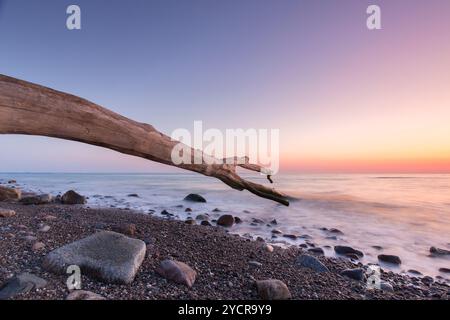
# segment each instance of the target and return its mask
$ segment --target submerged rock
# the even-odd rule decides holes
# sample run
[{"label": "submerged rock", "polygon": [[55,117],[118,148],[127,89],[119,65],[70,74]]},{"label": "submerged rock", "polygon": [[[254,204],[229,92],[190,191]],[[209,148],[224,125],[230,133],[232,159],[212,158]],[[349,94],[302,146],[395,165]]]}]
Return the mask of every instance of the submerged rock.
[{"label": "submerged rock", "polygon": [[65,274],[66,268],[70,265],[77,265],[81,268],[82,273],[109,283],[122,283],[127,284],[132,282],[138,270],[144,259],[146,251],[146,246],[144,242],[140,240],[127,237],[119,233],[108,231],[100,231],[92,235],[59,248],[49,253],[45,258],[42,266],[48,271],[60,274]]},{"label": "submerged rock", "polygon": [[382,255],[378,255],[378,260],[384,262],[393,264],[398,265],[402,264],[401,263],[401,259],[397,256],[393,255],[380,254]]},{"label": "submerged rock", "polygon": [[18,200],[21,198],[21,194],[22,194],[21,190],[16,188],[12,188],[0,186],[0,201],[14,200]]},{"label": "submerged rock", "polygon": [[71,205],[81,204],[85,204],[86,202],[86,198],[84,197],[72,190],[68,190],[61,198],[61,202],[64,204]]},{"label": "submerged rock", "polygon": [[133,194],[128,194],[128,197],[132,197],[139,198],[139,195],[135,193],[131,193]]},{"label": "submerged rock", "polygon": [[9,280],[0,287],[0,300],[4,300],[12,298],[19,294],[26,293],[34,289],[39,289],[45,287],[47,283],[47,281],[41,278],[29,273],[23,273]]},{"label": "submerged rock", "polygon": [[354,254],[360,257],[362,257],[364,256],[363,252],[360,251],[348,246],[335,246],[334,249],[336,253],[341,255]]},{"label": "submerged rock", "polygon": [[261,299],[266,300],[283,300],[290,299],[292,296],[286,284],[280,280],[274,279],[269,279],[267,280],[260,280],[256,281],[256,285],[258,294]]},{"label": "submerged rock", "polygon": [[450,268],[441,268],[440,267],[439,272],[446,273],[450,273]]},{"label": "submerged rock", "polygon": [[209,217],[207,215],[203,214],[198,214],[200,215],[197,215],[195,219],[198,220],[209,220]]},{"label": "submerged rock", "polygon": [[157,268],[156,272],[163,277],[176,283],[182,284],[187,286],[190,288],[194,283],[196,279],[197,273],[191,267],[184,263],[179,261],[171,260],[166,259],[161,262],[159,267]]},{"label": "submerged rock", "polygon": [[316,258],[310,255],[306,254],[301,254],[303,255],[298,256],[295,262],[295,265],[299,267],[308,268],[315,271],[320,273],[325,272],[329,272],[329,269],[321,262]]},{"label": "submerged rock", "polygon": [[221,215],[217,221],[217,224],[221,226],[227,227],[231,227],[234,223],[234,217],[231,215]]},{"label": "submerged rock", "polygon": [[443,249],[434,247],[431,247],[429,251],[430,251],[431,255],[436,256],[443,256],[450,255],[450,250]]},{"label": "submerged rock", "polygon": [[342,235],[345,234],[340,230],[335,228],[332,228],[327,231],[334,234]]},{"label": "submerged rock", "polygon": [[314,248],[312,248],[308,249],[308,252],[318,255],[324,255],[324,250],[322,248],[318,247]]},{"label": "submerged rock", "polygon": [[422,275],[422,273],[416,270],[412,269],[411,269],[406,272],[408,272],[414,275]]},{"label": "submerged rock", "polygon": [[205,203],[207,202],[205,198],[198,194],[189,194],[183,199],[186,201],[196,202]]}]

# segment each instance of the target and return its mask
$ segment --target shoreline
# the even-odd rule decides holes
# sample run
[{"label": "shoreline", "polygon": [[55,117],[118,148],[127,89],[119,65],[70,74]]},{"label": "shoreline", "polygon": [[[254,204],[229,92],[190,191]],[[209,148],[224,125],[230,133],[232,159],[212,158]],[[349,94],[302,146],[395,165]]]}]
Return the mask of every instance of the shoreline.
[{"label": "shoreline", "polygon": [[[414,277],[381,270],[381,280],[390,284],[393,290],[368,290],[365,281],[353,280],[341,273],[346,269],[368,269],[365,265],[338,258],[330,258],[314,254],[301,247],[284,248],[273,246],[273,252],[268,252],[265,241],[251,240],[228,233],[226,228],[219,226],[207,226],[196,224],[188,224],[183,221],[165,219],[128,210],[111,208],[95,209],[80,205],[45,204],[28,206],[12,202],[1,202],[0,207],[16,211],[16,216],[0,219],[0,286],[16,275],[28,272],[48,281],[44,288],[17,295],[12,299],[65,299],[70,292],[66,286],[67,275],[57,275],[42,269],[42,261],[49,252],[62,246],[103,230],[125,230],[132,223],[135,229],[129,237],[143,240],[147,246],[145,258],[133,282],[127,285],[109,284],[82,275],[82,289],[101,295],[107,299],[175,299],[188,300],[207,299],[248,300],[261,298],[255,286],[255,280],[279,279],[287,285],[293,299],[449,299],[450,290],[447,284],[428,280],[424,277]],[[197,278],[192,288],[172,282],[159,275],[156,271],[160,263],[164,258],[184,262],[197,272]],[[322,273],[297,265],[298,257],[306,254],[315,258],[328,268],[329,272]],[[43,248],[32,250],[36,242],[42,242]],[[51,227],[47,232],[40,232],[43,225]],[[55,218],[48,220],[49,215]]]}]

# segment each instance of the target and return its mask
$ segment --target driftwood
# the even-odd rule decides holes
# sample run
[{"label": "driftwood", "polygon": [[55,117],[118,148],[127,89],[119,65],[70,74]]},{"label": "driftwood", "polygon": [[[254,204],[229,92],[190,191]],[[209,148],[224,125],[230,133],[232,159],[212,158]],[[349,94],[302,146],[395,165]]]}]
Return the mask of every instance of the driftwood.
[{"label": "driftwood", "polygon": [[[237,162],[233,163],[207,164],[203,162],[199,164],[174,164],[171,159],[172,150],[179,142],[159,132],[151,125],[134,121],[79,97],[6,76],[0,74],[0,134],[19,134],[45,136],[77,141],[107,148],[123,153],[192,171],[216,178],[233,188],[239,190],[247,190],[258,196],[279,202],[285,205],[290,204],[284,195],[271,188],[242,179],[236,172],[237,166],[254,171],[263,172],[263,168],[258,165],[248,163],[248,159],[243,163]],[[202,154],[202,152],[190,148],[192,156]]]}]

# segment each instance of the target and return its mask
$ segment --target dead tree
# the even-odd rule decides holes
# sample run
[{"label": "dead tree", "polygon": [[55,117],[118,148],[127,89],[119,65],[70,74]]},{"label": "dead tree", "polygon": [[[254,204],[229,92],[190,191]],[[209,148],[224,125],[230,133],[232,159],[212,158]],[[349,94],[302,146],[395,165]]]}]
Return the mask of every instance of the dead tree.
[{"label": "dead tree", "polygon": [[[287,198],[282,194],[271,188],[245,180],[236,173],[236,166],[263,173],[263,168],[258,165],[249,163],[247,158],[244,164],[239,162],[209,164],[205,163],[197,164],[193,161],[189,164],[184,163],[176,165],[172,162],[171,155],[173,148],[180,143],[161,133],[150,125],[134,121],[79,97],[3,75],[0,75],[0,134],[18,134],[44,136],[76,141],[107,148],[123,153],[139,157],[217,178],[232,188],[239,190],[247,190],[258,196],[272,200],[285,205],[289,205]],[[200,151],[188,147],[191,151],[192,159],[196,156],[204,154]]]}]

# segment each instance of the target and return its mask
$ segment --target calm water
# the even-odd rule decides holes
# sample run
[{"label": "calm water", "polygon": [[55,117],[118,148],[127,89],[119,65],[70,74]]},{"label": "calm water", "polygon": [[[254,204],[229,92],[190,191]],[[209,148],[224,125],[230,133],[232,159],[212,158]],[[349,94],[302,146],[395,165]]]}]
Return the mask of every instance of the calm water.
[{"label": "calm water", "polygon": [[[450,175],[282,175],[275,177],[275,186],[280,190],[299,199],[291,202],[290,208],[254,196],[247,192],[234,191],[212,178],[188,174],[0,174],[0,181],[16,179],[22,189],[55,194],[69,189],[73,189],[89,197],[89,206],[112,206],[137,209],[145,213],[152,209],[158,213],[164,208],[182,219],[186,217],[184,209],[176,207],[181,204],[193,208],[193,215],[210,212],[215,208],[240,216],[246,223],[235,226],[230,230],[235,233],[261,236],[282,245],[288,243],[301,244],[304,240],[289,241],[283,238],[271,239],[271,227],[264,225],[250,226],[251,218],[257,218],[269,221],[276,218],[278,222],[277,228],[286,233],[301,235],[308,234],[318,246],[349,245],[365,252],[364,262],[377,262],[377,256],[380,252],[399,255],[403,262],[400,268],[384,267],[398,272],[414,269],[433,276],[439,275],[448,279],[448,275],[442,274],[437,270],[442,267],[450,268],[450,258],[428,258],[428,251],[431,245],[450,250]],[[200,193],[209,201],[205,204],[187,204],[181,199],[190,192]],[[332,240],[329,234],[321,228],[339,228],[345,234]],[[252,176],[254,181],[266,182],[264,177]],[[139,198],[127,197],[131,193],[139,193]],[[333,256],[332,249],[325,249],[326,255]],[[378,251],[371,246],[382,246],[384,250]]]}]

